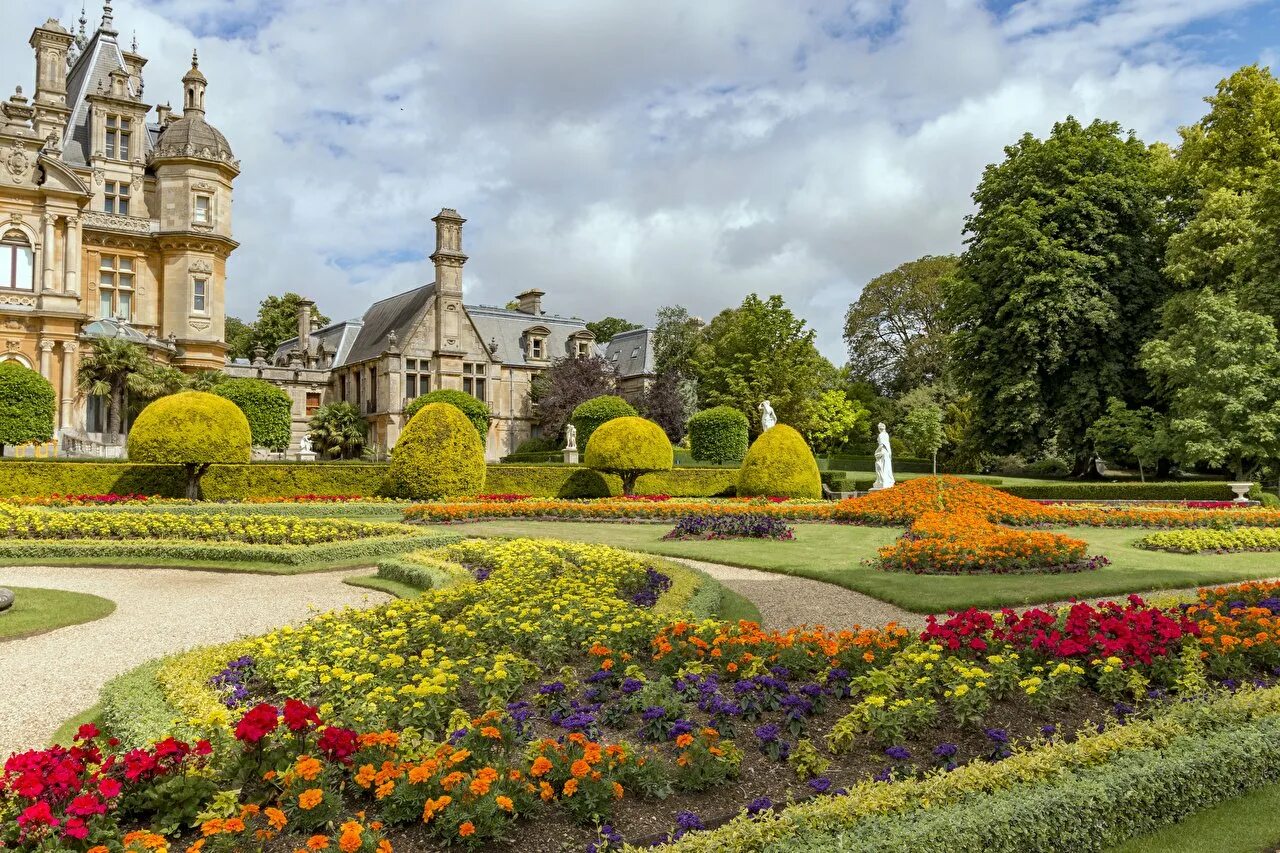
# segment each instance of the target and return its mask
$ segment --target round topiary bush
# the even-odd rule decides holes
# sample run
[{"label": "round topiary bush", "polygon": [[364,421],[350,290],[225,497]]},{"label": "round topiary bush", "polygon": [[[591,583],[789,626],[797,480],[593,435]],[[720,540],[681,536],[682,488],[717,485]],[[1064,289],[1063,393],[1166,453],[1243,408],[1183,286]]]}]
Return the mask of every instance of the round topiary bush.
[{"label": "round topiary bush", "polygon": [[779,424],[765,432],[751,445],[745,456],[740,470],[737,492],[738,496],[766,496],[796,498],[821,498],[821,481],[816,461],[810,449],[798,431],[784,424]]},{"label": "round topiary bush", "polygon": [[199,499],[199,479],[211,463],[246,463],[250,461],[251,431],[246,417],[235,404],[222,397],[206,392],[188,391],[159,398],[145,407],[134,422],[126,440],[129,459],[135,462],[185,465],[188,475],[187,498]]},{"label": "round topiary bush", "polygon": [[458,407],[447,403],[430,403],[423,406],[406,425],[393,449],[388,474],[390,490],[394,496],[422,500],[479,494],[484,484],[485,474],[484,447],[474,426]]},{"label": "round topiary bush", "polygon": [[586,447],[594,431],[604,423],[617,418],[638,416],[637,411],[621,397],[614,395],[603,395],[583,402],[576,407],[570,417],[570,421],[577,429],[577,447]]},{"label": "round topiary bush", "polygon": [[490,409],[484,402],[464,392],[451,389],[440,389],[420,396],[411,401],[404,410],[404,419],[406,424],[426,405],[434,403],[444,403],[452,405],[459,409],[475,427],[481,438],[482,442],[486,441],[491,417]]},{"label": "round topiary bush", "polygon": [[243,412],[249,424],[252,444],[275,451],[282,451],[288,448],[292,435],[292,400],[286,392],[266,381],[254,378],[239,378],[224,381],[212,388],[211,393],[230,401]]},{"label": "round topiary bush", "polygon": [[690,451],[695,460],[719,463],[740,463],[747,451],[749,443],[748,420],[742,412],[732,407],[723,405],[698,412],[688,422],[688,434]]},{"label": "round topiary bush", "polygon": [[0,363],[0,449],[5,445],[20,445],[32,442],[43,442],[52,439],[55,407],[55,393],[51,384],[37,372],[26,367],[15,361],[8,360]]},{"label": "round topiary bush", "polygon": [[607,421],[594,430],[586,446],[585,464],[594,469],[619,475],[622,479],[624,494],[633,494],[636,479],[644,473],[669,470],[673,467],[673,450],[667,435],[657,423],[635,416],[624,416]]}]

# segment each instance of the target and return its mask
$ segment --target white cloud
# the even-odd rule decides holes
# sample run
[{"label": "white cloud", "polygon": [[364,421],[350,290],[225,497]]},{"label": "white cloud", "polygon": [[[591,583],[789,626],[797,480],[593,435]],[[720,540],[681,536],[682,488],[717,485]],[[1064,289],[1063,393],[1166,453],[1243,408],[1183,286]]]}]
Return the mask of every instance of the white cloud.
[{"label": "white cloud", "polygon": [[[1179,32],[1259,0],[1022,0],[995,11],[976,0],[780,0],[685,2],[474,0],[464,3],[408,0],[118,0],[114,13],[124,41],[135,28],[145,56],[148,100],[175,100],[193,46],[210,81],[208,117],[226,133],[245,169],[236,188],[236,235],[242,244],[230,265],[229,311],[247,316],[265,294],[291,289],[310,294],[332,317],[356,316],[369,301],[430,279],[431,215],[446,205],[467,216],[468,298],[498,304],[531,285],[544,289],[549,310],[591,318],[611,313],[646,322],[658,306],[679,301],[705,316],[738,302],[746,292],[780,293],[819,330],[823,351],[840,360],[842,311],[865,281],[907,259],[958,250],[970,193],[985,166],[1024,131],[1042,134],[1066,114],[1119,121],[1148,140],[1167,139],[1204,109],[1200,99],[1227,70],[1194,56]],[[71,22],[80,10],[67,0],[0,2],[0,80],[30,87],[33,69],[24,34],[51,14]]]}]

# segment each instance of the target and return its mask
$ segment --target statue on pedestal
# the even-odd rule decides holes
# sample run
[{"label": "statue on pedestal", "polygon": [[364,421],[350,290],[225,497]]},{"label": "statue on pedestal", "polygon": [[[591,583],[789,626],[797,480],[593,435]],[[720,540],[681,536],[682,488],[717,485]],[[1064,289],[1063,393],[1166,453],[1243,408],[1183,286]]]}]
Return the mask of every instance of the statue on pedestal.
[{"label": "statue on pedestal", "polygon": [[305,432],[299,441],[299,450],[297,455],[298,461],[315,461],[317,457],[309,434]]},{"label": "statue on pedestal", "polygon": [[761,412],[761,422],[762,432],[767,431],[777,424],[777,418],[769,400],[765,399],[760,405],[759,408]]},{"label": "statue on pedestal", "polygon": [[889,436],[884,423],[878,423],[879,432],[875,454],[875,466],[876,478],[871,490],[878,490],[892,487],[895,483],[892,467],[892,450]]},{"label": "statue on pedestal", "polygon": [[565,425],[565,446],[562,452],[562,457],[565,464],[578,464],[579,460],[579,451],[577,445],[577,429],[572,423]]}]

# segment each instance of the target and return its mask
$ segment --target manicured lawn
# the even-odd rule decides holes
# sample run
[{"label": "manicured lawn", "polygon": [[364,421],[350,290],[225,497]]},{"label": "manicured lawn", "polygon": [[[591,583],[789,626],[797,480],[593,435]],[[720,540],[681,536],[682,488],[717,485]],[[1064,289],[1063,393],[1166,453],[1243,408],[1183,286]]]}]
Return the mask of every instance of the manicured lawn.
[{"label": "manicured lawn", "polygon": [[9,610],[0,614],[0,640],[9,640],[47,632],[63,627],[92,621],[107,616],[115,610],[115,603],[105,598],[89,594],[42,588],[8,587],[15,593],[15,603]]},{"label": "manicured lawn", "polygon": [[72,746],[76,735],[80,726],[86,723],[91,723],[101,726],[102,713],[100,704],[96,704],[90,708],[68,719],[59,727],[50,740],[50,745]]},{"label": "manicured lawn", "polygon": [[353,586],[381,591],[398,598],[415,598],[422,594],[423,590],[412,585],[398,581],[380,577],[375,574],[345,578],[344,583]]},{"label": "manicured lawn", "polygon": [[973,606],[986,608],[1039,603],[1077,597],[1093,597],[1185,587],[1280,575],[1280,565],[1275,554],[1182,555],[1140,550],[1132,545],[1145,531],[1076,527],[1059,531],[1089,541],[1091,554],[1104,554],[1114,562],[1108,567],[1087,573],[942,577],[882,572],[862,563],[899,535],[900,529],[818,524],[797,524],[794,542],[730,541],[664,541],[661,537],[671,528],[666,524],[625,524],[598,522],[500,521],[450,526],[451,531],[478,535],[551,537],[599,543],[670,556],[678,556],[813,578],[849,588],[924,614]]},{"label": "manicured lawn", "polygon": [[1156,833],[1138,838],[1108,852],[1110,853],[1221,853],[1259,853],[1276,849],[1280,844],[1280,784],[1273,784],[1193,815]]}]

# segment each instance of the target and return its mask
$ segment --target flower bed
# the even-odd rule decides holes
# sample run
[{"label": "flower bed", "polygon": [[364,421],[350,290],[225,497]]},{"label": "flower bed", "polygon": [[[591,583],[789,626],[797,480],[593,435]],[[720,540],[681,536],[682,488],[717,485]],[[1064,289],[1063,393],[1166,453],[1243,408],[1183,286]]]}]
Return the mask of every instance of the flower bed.
[{"label": "flower bed", "polygon": [[[742,812],[759,816],[731,824],[745,836],[791,819],[770,816],[773,803],[810,800],[796,814],[828,815],[827,827],[878,804],[947,803],[969,792],[1050,780],[1065,769],[1101,764],[1122,753],[1162,747],[1199,730],[1189,697],[1214,696],[1247,679],[1266,686],[1280,662],[1277,585],[1255,584],[1202,591],[1196,603],[1160,609],[1133,597],[1125,603],[991,614],[969,611],[933,621],[917,639],[901,628],[765,631],[758,626],[664,617],[650,605],[671,580],[645,558],[605,547],[536,540],[455,543],[408,559],[452,579],[454,585],[369,610],[331,613],[260,638],[165,662],[158,671],[178,719],[189,719],[214,746],[208,770],[181,775],[207,786],[186,799],[152,795],[140,812],[109,807],[101,820],[178,828],[177,799],[223,822],[206,831],[203,850],[240,850],[258,830],[282,833],[281,842],[300,847],[312,831],[357,823],[362,844],[405,842],[416,850],[446,845],[523,850],[673,839],[704,850],[697,830]],[[1246,708],[1250,718],[1280,715],[1280,689],[1217,698],[1210,720],[1239,721],[1223,708]],[[33,806],[6,776],[0,819]]]},{"label": "flower bed", "polygon": [[787,541],[795,539],[794,530],[781,519],[772,516],[753,514],[726,516],[689,515],[678,518],[673,530],[665,535],[663,539],[734,539],[743,538]]},{"label": "flower bed", "polygon": [[1252,551],[1280,551],[1280,528],[1239,527],[1229,529],[1164,531],[1148,534],[1137,542],[1138,547],[1181,553],[1218,553]]},{"label": "flower bed", "polygon": [[879,550],[877,563],[881,569],[922,574],[944,574],[1078,571],[1096,568],[1107,563],[1104,557],[1086,558],[1087,542],[1054,533],[1014,529],[994,524],[978,513],[966,511],[940,512],[925,512],[917,517],[906,534],[894,543]]},{"label": "flower bed", "polygon": [[779,501],[767,498],[682,499],[665,496],[632,496],[589,500],[571,500],[536,498],[499,503],[490,501],[446,501],[412,505],[405,510],[405,520],[409,522],[442,523],[513,518],[548,518],[553,519],[674,521],[683,516],[695,514],[709,516],[765,515],[790,520],[830,521],[833,503],[817,501]]}]

